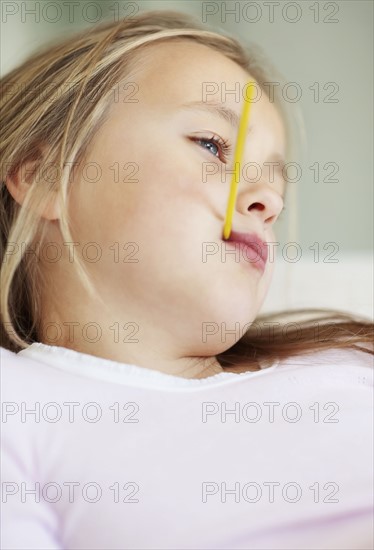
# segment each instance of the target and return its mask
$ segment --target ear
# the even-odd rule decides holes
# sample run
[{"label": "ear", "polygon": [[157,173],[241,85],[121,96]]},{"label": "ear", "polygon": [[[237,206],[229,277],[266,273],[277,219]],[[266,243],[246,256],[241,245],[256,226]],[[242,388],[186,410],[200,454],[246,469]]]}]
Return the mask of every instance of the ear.
[{"label": "ear", "polygon": [[[9,172],[5,180],[5,184],[9,192],[15,201],[20,205],[22,205],[31,189],[33,185],[43,185],[43,181],[33,181],[33,176],[41,160],[41,153],[39,152],[31,155],[22,163]],[[49,195],[43,202],[43,203],[38,210],[40,217],[50,221],[60,219],[60,209],[57,198],[57,191],[48,191]],[[48,189],[48,184],[46,181],[45,185],[45,189]]]}]

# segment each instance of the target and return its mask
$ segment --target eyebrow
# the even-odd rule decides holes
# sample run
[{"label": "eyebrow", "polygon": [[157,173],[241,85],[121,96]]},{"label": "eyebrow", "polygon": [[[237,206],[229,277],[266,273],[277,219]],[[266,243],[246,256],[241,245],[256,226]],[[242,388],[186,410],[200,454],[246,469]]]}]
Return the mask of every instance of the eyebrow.
[{"label": "eyebrow", "polygon": [[[228,122],[233,128],[238,129],[240,122],[240,116],[233,110],[225,106],[221,103],[213,102],[204,102],[199,100],[186,103],[181,105],[181,108],[206,111],[218,116]],[[279,154],[273,154],[268,158],[266,162],[275,162],[279,163],[274,168],[274,170],[279,172],[283,177],[283,170],[285,166],[285,160],[283,156]],[[247,135],[251,134],[252,127],[247,128]]]},{"label": "eyebrow", "polygon": [[[240,119],[239,115],[235,111],[230,108],[226,107],[221,103],[197,101],[194,101],[181,105],[182,109],[183,108],[199,110],[207,111],[213,114],[217,115],[229,123],[235,128],[239,127]],[[248,134],[250,133],[252,128],[248,128],[247,133]]]}]

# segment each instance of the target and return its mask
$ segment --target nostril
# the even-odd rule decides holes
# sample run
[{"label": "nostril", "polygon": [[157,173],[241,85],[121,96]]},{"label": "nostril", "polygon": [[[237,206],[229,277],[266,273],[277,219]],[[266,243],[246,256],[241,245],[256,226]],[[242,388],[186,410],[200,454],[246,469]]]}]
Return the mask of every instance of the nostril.
[{"label": "nostril", "polygon": [[256,208],[261,211],[265,209],[265,206],[263,204],[256,202],[254,203],[250,206],[248,207],[248,211],[249,211],[254,208]]}]

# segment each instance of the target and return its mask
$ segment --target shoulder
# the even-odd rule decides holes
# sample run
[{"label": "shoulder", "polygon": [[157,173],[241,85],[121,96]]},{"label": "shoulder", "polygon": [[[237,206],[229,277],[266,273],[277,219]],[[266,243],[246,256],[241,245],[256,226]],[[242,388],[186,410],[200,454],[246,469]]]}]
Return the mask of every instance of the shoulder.
[{"label": "shoulder", "polygon": [[[10,351],[0,346],[0,362],[1,396],[3,401],[15,401],[19,402],[28,401],[50,401],[53,397],[57,399],[64,395],[68,395],[72,388],[72,375],[68,372],[55,368],[46,361],[43,361]],[[75,385],[80,388],[81,386],[75,379]]]},{"label": "shoulder", "polygon": [[313,351],[281,360],[279,365],[286,366],[290,366],[294,365],[315,367],[319,366],[338,367],[342,372],[346,369],[353,368],[365,368],[372,371],[374,367],[374,355],[358,349],[336,348],[329,348],[331,349]]},{"label": "shoulder", "polygon": [[275,370],[279,376],[295,383],[299,386],[303,385],[313,387],[319,391],[350,393],[354,392],[357,398],[357,393],[371,395],[374,384],[374,355],[362,351],[353,349],[334,348],[327,350],[323,350],[289,358],[280,361]]},{"label": "shoulder", "polygon": [[0,346],[0,369],[2,384],[8,387],[15,383],[18,385],[24,385],[24,382],[31,383],[41,377],[44,376],[52,370],[45,364],[30,358],[11,351]]}]

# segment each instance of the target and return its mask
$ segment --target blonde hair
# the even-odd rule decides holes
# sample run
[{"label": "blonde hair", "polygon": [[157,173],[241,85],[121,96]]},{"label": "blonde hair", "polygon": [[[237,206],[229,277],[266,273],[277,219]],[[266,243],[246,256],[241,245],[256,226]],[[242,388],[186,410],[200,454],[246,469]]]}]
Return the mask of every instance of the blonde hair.
[{"label": "blonde hair", "polygon": [[[61,206],[61,231],[65,242],[72,242],[67,207],[69,184],[76,165],[82,160],[93,136],[104,120],[113,101],[113,90],[123,78],[131,78],[131,72],[136,66],[137,57],[148,45],[171,40],[189,40],[212,48],[235,62],[253,76],[267,95],[266,84],[276,77],[280,83],[284,78],[273,68],[269,71],[269,63],[254,45],[247,51],[237,40],[223,32],[209,30],[189,15],[171,11],[151,11],[118,22],[102,24],[37,53],[2,79],[1,116],[2,137],[1,141],[0,226],[1,258],[1,345],[15,352],[38,340],[38,326],[41,314],[40,300],[43,275],[37,262],[33,262],[27,253],[37,239],[43,236],[44,223],[39,213],[51,192],[57,192]],[[250,368],[256,370],[262,360],[288,356],[323,347],[357,347],[356,342],[372,342],[373,325],[365,319],[355,319],[348,314],[318,310],[326,321],[326,314],[337,318],[340,328],[339,335],[318,344],[311,336],[311,322],[301,322],[296,343],[281,337],[281,332],[274,331],[272,343],[249,330],[236,345],[217,357],[225,366],[239,364],[250,359]],[[9,193],[5,181],[28,161],[33,165],[33,171],[29,176],[30,188],[21,207]],[[288,143],[287,158],[292,158],[294,143],[302,141],[302,129],[297,140],[292,138],[298,126],[278,91],[280,87],[275,86],[273,99],[284,121]],[[82,262],[77,256],[77,269],[86,288],[99,300]],[[51,164],[56,167],[58,175],[52,182],[41,178],[44,169]],[[258,317],[262,319],[277,318],[286,312]]]}]

